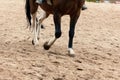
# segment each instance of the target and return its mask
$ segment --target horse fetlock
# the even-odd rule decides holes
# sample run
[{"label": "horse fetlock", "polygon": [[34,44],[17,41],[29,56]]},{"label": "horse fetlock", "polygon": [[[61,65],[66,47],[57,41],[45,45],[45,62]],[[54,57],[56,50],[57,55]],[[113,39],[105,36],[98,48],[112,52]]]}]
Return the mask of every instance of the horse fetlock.
[{"label": "horse fetlock", "polygon": [[56,32],[55,35],[56,38],[62,37],[61,36],[62,33],[60,32]]}]

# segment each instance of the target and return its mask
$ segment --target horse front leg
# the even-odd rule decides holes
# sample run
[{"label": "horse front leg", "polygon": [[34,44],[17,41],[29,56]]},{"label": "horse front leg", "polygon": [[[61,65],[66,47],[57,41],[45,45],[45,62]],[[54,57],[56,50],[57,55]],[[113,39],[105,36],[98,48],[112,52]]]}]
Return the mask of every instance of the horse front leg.
[{"label": "horse front leg", "polygon": [[80,12],[76,13],[76,15],[70,15],[70,24],[69,37],[68,50],[69,55],[72,57],[76,56],[75,55],[75,53],[73,49],[73,41],[75,30],[75,26],[80,14]]},{"label": "horse front leg", "polygon": [[61,35],[61,15],[57,13],[54,13],[54,17],[53,15],[54,19],[55,29],[55,36],[51,39],[49,41],[45,42],[44,47],[44,49],[49,50],[49,49],[54,43]]}]

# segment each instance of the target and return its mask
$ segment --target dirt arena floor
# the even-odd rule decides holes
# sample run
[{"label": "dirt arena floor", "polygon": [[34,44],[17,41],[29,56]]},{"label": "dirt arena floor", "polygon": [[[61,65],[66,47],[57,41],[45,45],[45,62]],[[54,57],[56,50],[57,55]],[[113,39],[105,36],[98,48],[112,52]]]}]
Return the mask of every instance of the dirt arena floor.
[{"label": "dirt arena floor", "polygon": [[120,80],[120,4],[98,3],[85,2],[88,8],[87,10],[81,12],[81,15],[76,26],[75,36],[74,41],[74,49],[77,55],[73,58],[68,56],[67,47],[68,42],[69,20],[69,16],[66,16],[62,17],[62,37],[56,41],[49,51],[44,50],[42,46],[46,40],[50,39],[54,34],[54,27],[52,15],[49,16],[43,23],[46,29],[42,29],[40,35],[40,45],[36,47],[34,47],[31,43],[32,37],[32,33],[28,30],[30,29],[26,29],[26,22],[24,6],[25,0],[0,0],[0,80]]}]

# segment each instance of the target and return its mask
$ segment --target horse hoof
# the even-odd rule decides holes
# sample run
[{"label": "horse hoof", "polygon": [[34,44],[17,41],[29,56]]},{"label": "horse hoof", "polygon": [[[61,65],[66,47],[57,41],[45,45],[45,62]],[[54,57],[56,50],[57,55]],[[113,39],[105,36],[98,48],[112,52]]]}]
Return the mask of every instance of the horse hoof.
[{"label": "horse hoof", "polygon": [[44,25],[42,23],[41,25],[41,29],[45,29]]},{"label": "horse hoof", "polygon": [[45,42],[43,46],[45,50],[49,50],[50,46],[49,47],[48,42]]},{"label": "horse hoof", "polygon": [[69,54],[70,57],[75,57],[75,54]]},{"label": "horse hoof", "polygon": [[39,38],[38,36],[37,40],[41,39]]},{"label": "horse hoof", "polygon": [[32,40],[32,45],[37,46],[39,46],[39,43],[38,42],[34,42],[34,40]]},{"label": "horse hoof", "polygon": [[73,49],[69,48],[68,51],[70,57],[75,57],[75,53]]},{"label": "horse hoof", "polygon": [[32,45],[35,45],[34,40],[32,40]]}]

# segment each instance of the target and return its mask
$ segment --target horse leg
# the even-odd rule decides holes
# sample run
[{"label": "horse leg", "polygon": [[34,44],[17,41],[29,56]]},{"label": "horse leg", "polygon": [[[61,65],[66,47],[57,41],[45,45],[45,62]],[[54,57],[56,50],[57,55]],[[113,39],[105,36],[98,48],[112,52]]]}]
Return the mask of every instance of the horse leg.
[{"label": "horse leg", "polygon": [[69,37],[68,50],[70,56],[74,57],[75,55],[75,53],[73,49],[73,39],[74,35],[75,31],[74,33],[75,29],[75,26],[80,14],[80,10],[77,14],[76,12],[76,15],[70,15],[70,24]]},{"label": "horse leg", "polygon": [[54,43],[61,35],[61,15],[57,13],[55,13],[54,16],[55,30],[55,37],[54,37],[48,41],[46,43],[45,41],[44,48],[44,49],[48,50]]},{"label": "horse leg", "polygon": [[45,12],[46,11],[41,10],[40,15],[38,19],[37,26],[37,38],[39,41],[39,37],[40,29],[42,25],[43,20],[49,16],[50,15]]},{"label": "horse leg", "polygon": [[37,22],[36,17],[36,11],[33,15],[32,13],[33,21],[33,37],[32,44],[35,45],[39,45],[39,43],[37,37],[37,28],[38,26],[36,20]]}]

